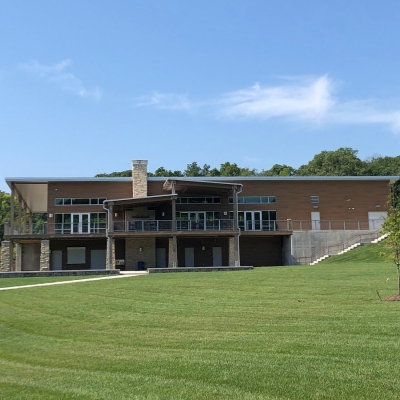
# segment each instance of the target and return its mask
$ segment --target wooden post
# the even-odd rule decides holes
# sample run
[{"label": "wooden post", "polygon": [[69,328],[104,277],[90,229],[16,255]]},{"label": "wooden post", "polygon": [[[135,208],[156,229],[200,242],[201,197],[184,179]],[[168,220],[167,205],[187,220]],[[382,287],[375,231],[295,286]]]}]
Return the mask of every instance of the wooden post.
[{"label": "wooden post", "polygon": [[14,210],[15,200],[15,196],[14,183],[12,183],[11,186],[10,208],[10,234],[13,235],[14,233],[15,226],[14,215],[15,211]]},{"label": "wooden post", "polygon": [[20,235],[21,231],[21,223],[22,205],[22,198],[20,194],[18,197],[18,232]]},{"label": "wooden post", "polygon": [[31,211],[29,214],[29,233],[32,234],[33,232],[33,216]]}]

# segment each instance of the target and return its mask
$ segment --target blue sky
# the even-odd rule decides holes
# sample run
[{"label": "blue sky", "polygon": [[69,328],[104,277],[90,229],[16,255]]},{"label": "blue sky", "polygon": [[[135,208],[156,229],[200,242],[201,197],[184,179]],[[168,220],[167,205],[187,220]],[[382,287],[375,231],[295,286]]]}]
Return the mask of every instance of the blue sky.
[{"label": "blue sky", "polygon": [[[0,177],[45,176],[93,176],[98,173],[129,169],[131,159],[149,159],[149,172],[163,165],[167,169],[183,169],[192,161],[217,167],[226,160],[244,167],[267,169],[276,163],[299,167],[321,151],[347,147],[357,148],[362,159],[375,155],[398,156],[400,152],[400,1],[338,0],[333,1],[295,0],[266,1],[262,0],[234,1],[230,0],[88,1],[22,1],[2,2],[0,25],[0,131],[1,138]],[[0,190],[9,190],[1,177]]]}]

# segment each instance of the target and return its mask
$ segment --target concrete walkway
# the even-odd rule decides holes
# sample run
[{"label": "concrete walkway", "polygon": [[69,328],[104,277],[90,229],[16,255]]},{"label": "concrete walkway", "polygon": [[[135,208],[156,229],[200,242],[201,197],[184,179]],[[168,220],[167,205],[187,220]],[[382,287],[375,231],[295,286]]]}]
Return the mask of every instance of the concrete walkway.
[{"label": "concrete walkway", "polygon": [[121,271],[119,275],[114,275],[105,277],[74,280],[63,281],[38,284],[27,285],[8,287],[0,288],[0,291],[9,290],[37,287],[56,285],[85,282],[92,281],[96,281],[110,279],[125,278],[143,275],[148,275],[147,271]]}]

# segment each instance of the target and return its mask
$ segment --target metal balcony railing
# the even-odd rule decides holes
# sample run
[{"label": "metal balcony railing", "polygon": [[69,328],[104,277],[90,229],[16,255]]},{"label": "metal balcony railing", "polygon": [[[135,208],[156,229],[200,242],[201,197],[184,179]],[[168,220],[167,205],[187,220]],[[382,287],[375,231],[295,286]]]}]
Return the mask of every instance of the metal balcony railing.
[{"label": "metal balcony railing", "polygon": [[[368,230],[375,231],[381,229],[383,219],[349,220],[264,220],[254,220],[242,220],[238,221],[238,225],[241,230],[246,232],[257,231],[288,231],[333,230],[355,230],[359,231]],[[107,222],[93,223],[48,223],[32,225],[26,224],[14,224],[14,232],[11,232],[10,224],[7,221],[4,225],[4,235],[32,235],[55,234],[106,234]],[[125,221],[113,221],[113,228],[114,232],[151,232],[172,231],[173,220],[127,220]],[[234,220],[230,219],[219,219],[217,220],[176,220],[176,231],[191,231],[212,230],[217,231],[234,230]]]}]

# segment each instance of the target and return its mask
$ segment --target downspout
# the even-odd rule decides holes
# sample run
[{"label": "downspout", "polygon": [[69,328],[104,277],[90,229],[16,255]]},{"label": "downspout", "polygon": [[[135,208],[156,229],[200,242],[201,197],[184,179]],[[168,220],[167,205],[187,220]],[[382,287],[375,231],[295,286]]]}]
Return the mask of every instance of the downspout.
[{"label": "downspout", "polygon": [[107,211],[107,225],[106,229],[107,247],[108,250],[107,255],[107,269],[112,269],[112,246],[111,239],[109,236],[109,227],[111,222],[111,218],[110,209],[105,206],[106,202],[105,200],[103,203],[103,209]]},{"label": "downspout", "polygon": [[236,218],[237,224],[237,228],[239,232],[238,235],[238,255],[239,267],[240,265],[240,233],[241,231],[239,227],[238,220],[238,211],[239,213],[238,206],[238,194],[242,193],[243,186],[244,185],[240,184],[240,191],[236,191],[236,203],[237,213]]}]

